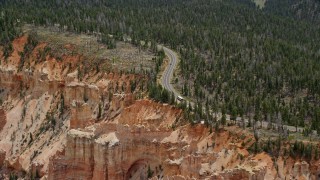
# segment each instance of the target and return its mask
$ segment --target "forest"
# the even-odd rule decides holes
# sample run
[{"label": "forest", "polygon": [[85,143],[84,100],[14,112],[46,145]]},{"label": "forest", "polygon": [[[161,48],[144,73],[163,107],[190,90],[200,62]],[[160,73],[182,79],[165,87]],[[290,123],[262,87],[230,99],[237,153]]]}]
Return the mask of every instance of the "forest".
[{"label": "forest", "polygon": [[[320,2],[316,0],[268,0],[265,7],[261,9],[257,8],[255,4],[249,0],[133,0],[2,0],[0,4],[1,17],[0,22],[1,34],[0,45],[4,46],[7,57],[10,52],[10,40],[20,33],[13,27],[26,23],[42,26],[55,26],[64,31],[93,34],[100,33],[104,35],[113,34],[116,40],[123,40],[123,37],[130,37],[133,44],[139,46],[141,40],[151,42],[152,44],[161,43],[177,51],[181,57],[181,61],[179,65],[180,74],[175,80],[183,95],[192,98],[196,103],[196,115],[189,117],[194,120],[203,119],[209,123],[213,120],[209,117],[210,109],[216,112],[222,112],[224,118],[226,113],[231,115],[231,119],[238,117],[246,117],[255,121],[281,122],[283,124],[306,127],[307,129],[320,131]],[[150,87],[152,96],[168,99],[171,95],[166,92],[157,93],[154,85]],[[202,107],[207,109],[206,113],[202,112]],[[107,39],[105,42],[115,44]],[[151,73],[153,80],[155,75]]]},{"label": "forest", "polygon": [[20,32],[18,29],[17,24],[15,24],[15,21],[7,15],[5,15],[3,11],[1,11],[0,24],[0,46],[4,47],[3,48],[4,55],[5,59],[10,55],[13,49],[12,50],[12,46],[11,42],[14,38],[20,34]]}]

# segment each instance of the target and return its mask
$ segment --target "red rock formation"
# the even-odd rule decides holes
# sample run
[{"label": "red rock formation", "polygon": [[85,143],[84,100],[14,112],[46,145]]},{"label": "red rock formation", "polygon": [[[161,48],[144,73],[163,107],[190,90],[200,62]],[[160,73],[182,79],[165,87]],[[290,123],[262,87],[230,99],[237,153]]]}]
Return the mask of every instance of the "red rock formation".
[{"label": "red rock formation", "polygon": [[[139,78],[142,80],[143,76],[126,74],[87,72],[80,82],[76,72],[83,67],[83,59],[88,59],[81,55],[63,55],[60,60],[54,57],[54,53],[50,53],[43,59],[39,59],[39,52],[43,51],[48,44],[43,42],[39,43],[30,54],[28,58],[28,62],[21,67],[20,60],[21,60],[19,52],[24,51],[24,47],[27,40],[27,35],[17,39],[13,43],[13,54],[6,60],[0,55],[0,96],[3,103],[3,109],[0,109],[0,148],[5,150],[4,157],[10,170],[23,171],[32,174],[38,172],[40,176],[46,176],[48,172],[48,159],[54,156],[65,148],[67,139],[67,132],[69,128],[84,128],[107,117],[112,118],[116,117],[122,109],[133,102],[134,96],[130,90],[130,81],[135,80],[139,85]],[[98,120],[98,114],[101,114]],[[115,88],[119,86],[122,88]]]},{"label": "red rock formation", "polygon": [[[170,127],[180,118],[181,111],[170,106],[143,100],[144,101],[137,101],[132,105],[124,109],[122,113],[113,121],[107,122],[103,122],[82,130],[69,130],[66,151],[64,155],[56,158],[51,161],[49,169],[49,179],[57,179],[61,178],[65,175],[72,178],[81,179],[128,179],[138,177],[148,177],[148,168],[152,171],[152,176],[163,176],[172,177],[180,175],[183,177],[191,177],[195,178],[210,177],[211,173],[204,175],[199,173],[203,163],[209,161],[215,161],[208,153],[200,154],[199,143],[203,138],[208,136],[208,130],[202,125],[198,125],[194,127],[182,127],[174,131]],[[265,171],[264,167],[261,170],[249,171],[242,169],[237,170],[223,171],[215,177],[219,178],[240,177],[244,178],[249,177],[255,177],[259,178],[264,177]]]},{"label": "red rock formation", "polygon": [[58,158],[53,160],[50,164],[49,170],[51,175],[49,175],[49,179],[63,179],[67,177],[71,179],[88,179],[92,178],[93,168],[93,142],[92,144],[93,137],[93,133],[86,132],[82,132],[77,130],[71,130],[68,134],[67,141],[69,142],[66,147],[65,156],[68,158],[62,159]]},{"label": "red rock formation", "polygon": [[70,127],[71,129],[84,128],[87,126],[91,125],[95,122],[93,118],[92,117],[92,112],[90,107],[87,103],[79,102],[74,101],[72,107],[71,114],[72,112],[70,123]]}]

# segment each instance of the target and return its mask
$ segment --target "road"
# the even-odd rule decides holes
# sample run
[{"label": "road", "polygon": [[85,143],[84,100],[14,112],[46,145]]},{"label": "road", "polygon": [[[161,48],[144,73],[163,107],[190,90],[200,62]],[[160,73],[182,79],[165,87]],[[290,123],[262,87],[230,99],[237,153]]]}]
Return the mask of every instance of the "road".
[{"label": "road", "polygon": [[178,57],[176,53],[170,49],[166,48],[167,47],[162,47],[166,55],[169,59],[169,63],[165,70],[164,71],[162,75],[161,81],[161,85],[170,92],[173,92],[176,99],[178,95],[179,97],[180,95],[174,88],[171,83],[172,77],[173,77],[173,73],[178,63]]}]

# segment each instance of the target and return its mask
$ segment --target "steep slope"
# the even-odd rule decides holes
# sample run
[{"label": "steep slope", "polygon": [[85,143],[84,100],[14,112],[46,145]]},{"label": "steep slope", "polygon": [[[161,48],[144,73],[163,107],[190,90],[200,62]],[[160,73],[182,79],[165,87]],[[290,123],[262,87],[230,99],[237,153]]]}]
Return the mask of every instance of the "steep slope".
[{"label": "steep slope", "polygon": [[[67,132],[69,128],[83,127],[87,125],[80,122],[80,117],[84,119],[89,118],[91,124],[103,117],[111,117],[116,115],[118,110],[125,105],[122,96],[116,94],[124,94],[129,103],[134,98],[132,92],[136,91],[130,86],[130,82],[134,80],[138,89],[143,76],[137,75],[97,72],[89,72],[80,81],[78,75],[78,71],[83,69],[82,61],[87,57],[80,55],[65,55],[58,59],[53,55],[49,53],[43,56],[41,55],[48,47],[46,42],[37,42],[31,47],[31,36],[25,35],[13,41],[13,52],[6,60],[0,52],[1,65],[0,66],[0,85],[1,89],[0,97],[2,104],[0,111],[0,131],[1,167],[3,163],[2,173],[9,171],[26,172],[31,176],[42,176],[48,173],[48,168],[49,158],[64,151],[66,143]],[[76,112],[82,112],[77,116],[71,116]],[[78,120],[74,124],[74,118]]]},{"label": "steep slope", "polygon": [[246,150],[255,143],[252,134],[235,126],[229,127],[213,132],[203,124],[178,126],[177,123],[183,121],[182,111],[168,105],[163,105],[147,100],[139,100],[122,110],[116,118],[107,120],[87,127],[70,130],[67,135],[67,143],[65,152],[53,158],[50,163],[48,179],[63,179],[67,175],[68,179],[143,179],[150,178],[157,179],[161,178],[184,179],[255,179],[273,179],[280,178],[317,179],[319,170],[319,160],[310,162],[297,160],[284,156],[276,159],[265,153],[259,153],[255,154]]}]

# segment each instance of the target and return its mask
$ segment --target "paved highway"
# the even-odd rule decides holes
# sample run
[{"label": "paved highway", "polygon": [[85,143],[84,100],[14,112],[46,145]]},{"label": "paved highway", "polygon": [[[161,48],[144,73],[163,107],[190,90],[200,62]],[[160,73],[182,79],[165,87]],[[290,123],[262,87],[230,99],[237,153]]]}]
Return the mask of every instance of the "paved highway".
[{"label": "paved highway", "polygon": [[167,55],[169,59],[169,63],[168,65],[164,71],[162,75],[161,82],[162,86],[170,92],[173,92],[175,97],[180,96],[180,95],[173,87],[171,83],[172,77],[173,77],[173,73],[177,65],[178,57],[176,53],[170,49],[163,47],[164,53],[165,51],[166,57]]}]

